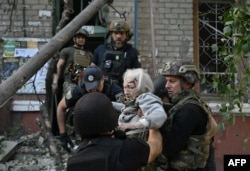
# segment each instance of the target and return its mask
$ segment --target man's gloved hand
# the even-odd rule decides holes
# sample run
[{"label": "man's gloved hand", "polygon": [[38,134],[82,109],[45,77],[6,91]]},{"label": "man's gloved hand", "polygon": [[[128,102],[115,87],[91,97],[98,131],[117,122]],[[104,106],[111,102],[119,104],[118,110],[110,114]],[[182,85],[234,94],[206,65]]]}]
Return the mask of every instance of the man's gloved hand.
[{"label": "man's gloved hand", "polygon": [[58,84],[56,83],[52,83],[52,91],[53,93],[57,93],[58,88]]},{"label": "man's gloved hand", "polygon": [[72,141],[68,135],[66,134],[68,133],[63,133],[61,134],[60,135],[60,139],[61,145],[69,154],[71,152],[70,148],[68,147],[68,143],[73,149],[74,145]]}]

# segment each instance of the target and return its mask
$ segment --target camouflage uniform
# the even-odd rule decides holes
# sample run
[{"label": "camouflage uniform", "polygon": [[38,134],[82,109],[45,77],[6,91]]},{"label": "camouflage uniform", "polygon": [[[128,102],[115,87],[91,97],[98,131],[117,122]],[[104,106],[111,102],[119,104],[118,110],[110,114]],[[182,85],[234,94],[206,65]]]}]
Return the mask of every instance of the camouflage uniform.
[{"label": "camouflage uniform", "polygon": [[[63,89],[64,95],[69,91],[76,85],[81,85],[81,83],[80,81],[82,80],[83,72],[84,68],[85,68],[90,65],[93,54],[89,51],[85,49],[80,49],[74,46],[70,47],[67,47],[61,50],[60,55],[60,59],[64,60],[65,62],[64,76],[64,80]],[[84,35],[86,38],[87,39],[89,35],[88,36],[88,32],[84,29],[81,29],[76,32],[75,36],[79,35]]]},{"label": "camouflage uniform", "polygon": [[[211,111],[204,101],[202,101],[196,91],[192,89],[184,89],[179,92],[173,95],[170,100],[172,105],[168,112],[169,116],[167,120],[161,130],[163,137],[163,149],[162,156],[160,156],[158,162],[163,170],[172,171],[187,171],[191,170],[200,171],[206,170],[206,166],[208,159],[210,151],[212,139],[211,134],[211,125],[212,115]],[[181,87],[184,81],[185,81],[193,86],[199,79],[199,75],[194,65],[190,64],[190,62],[180,61],[175,62],[170,62],[166,63],[162,70],[162,75],[167,76],[179,76],[181,81]]]}]

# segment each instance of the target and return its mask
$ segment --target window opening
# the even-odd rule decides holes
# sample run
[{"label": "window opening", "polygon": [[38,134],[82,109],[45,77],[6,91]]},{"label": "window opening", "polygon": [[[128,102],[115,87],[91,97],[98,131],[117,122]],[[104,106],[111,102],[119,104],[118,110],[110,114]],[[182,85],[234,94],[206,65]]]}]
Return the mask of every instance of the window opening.
[{"label": "window opening", "polygon": [[[224,71],[226,70],[226,66],[218,52],[212,52],[212,45],[216,43],[220,49],[221,44],[221,39],[223,36],[223,31],[224,25],[219,18],[223,16],[224,12],[228,10],[233,4],[229,2],[200,2],[199,5],[199,63],[201,79],[205,77],[206,83],[200,85],[200,90],[202,94],[216,94],[217,90],[212,87],[210,83],[212,83],[214,76],[219,75],[223,75],[219,80],[225,83],[227,82],[227,76]],[[229,41],[228,48],[232,47],[232,42]]]}]

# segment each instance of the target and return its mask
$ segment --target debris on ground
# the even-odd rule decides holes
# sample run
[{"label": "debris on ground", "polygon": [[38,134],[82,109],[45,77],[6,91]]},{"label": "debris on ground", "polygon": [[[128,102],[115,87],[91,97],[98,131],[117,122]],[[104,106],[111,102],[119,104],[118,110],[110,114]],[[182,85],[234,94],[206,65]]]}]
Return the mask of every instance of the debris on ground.
[{"label": "debris on ground", "polygon": [[17,146],[21,144],[20,143],[13,141],[3,141],[1,144],[2,148],[2,152],[0,154],[0,163],[2,163],[7,162],[16,151],[19,147]]},{"label": "debris on ground", "polygon": [[43,137],[41,131],[33,134],[22,136],[14,141],[15,140],[1,140],[0,143],[1,150],[0,157],[1,162],[0,163],[0,171],[57,171],[61,171],[65,170],[67,161],[69,154],[64,151],[60,146],[59,142],[55,136],[55,141],[57,145],[57,148],[60,154],[60,162],[56,157],[52,155],[49,148],[48,141]]},{"label": "debris on ground", "polygon": [[[41,104],[40,109],[42,119],[37,118],[35,122],[40,127],[40,131],[28,135],[23,132],[22,126],[11,127],[9,131],[6,132],[5,135],[0,135],[0,171],[63,171],[66,169],[67,159],[73,154],[77,147],[76,145],[71,154],[67,153],[61,146],[59,139],[59,137],[53,135],[51,129],[51,124],[49,120],[47,108],[45,104]],[[67,132],[73,132],[71,128],[67,128]],[[77,140],[74,140],[75,136],[72,137],[72,139],[75,144]]]}]

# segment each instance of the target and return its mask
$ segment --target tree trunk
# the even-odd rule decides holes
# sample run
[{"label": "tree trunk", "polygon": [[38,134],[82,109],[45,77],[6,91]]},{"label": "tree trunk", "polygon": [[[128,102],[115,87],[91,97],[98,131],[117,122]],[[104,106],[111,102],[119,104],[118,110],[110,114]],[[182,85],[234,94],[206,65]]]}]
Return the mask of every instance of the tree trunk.
[{"label": "tree trunk", "polygon": [[0,106],[4,104],[9,98],[15,94],[17,90],[21,87],[50,59],[59,49],[73,37],[74,33],[80,29],[84,24],[88,22],[95,13],[104,5],[107,3],[110,3],[110,0],[95,0],[92,2],[80,13],[69,23],[60,31],[46,44],[26,63],[21,67],[19,68],[17,72],[13,73],[13,75],[6,80],[1,83],[3,84],[0,84]]}]

